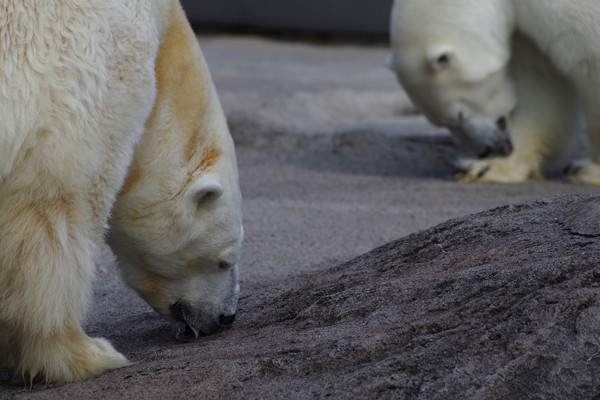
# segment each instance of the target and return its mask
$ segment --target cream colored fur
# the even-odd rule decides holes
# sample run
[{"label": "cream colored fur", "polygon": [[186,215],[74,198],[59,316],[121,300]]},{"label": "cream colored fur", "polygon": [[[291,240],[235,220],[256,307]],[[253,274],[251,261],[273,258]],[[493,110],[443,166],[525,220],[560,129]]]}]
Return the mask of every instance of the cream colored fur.
[{"label": "cream colored fur", "polygon": [[[238,296],[237,271],[242,236],[239,187],[233,145],[206,66],[177,0],[72,0],[31,2],[22,0],[5,0],[2,6],[0,24],[0,367],[14,369],[24,381],[69,382],[88,378],[107,370],[127,365],[127,360],[105,340],[87,337],[80,326],[90,299],[95,259],[116,200],[115,213],[110,223],[114,234],[111,241],[128,282],[163,315],[172,302],[185,301],[187,307],[217,319],[234,314]],[[208,334],[220,326],[202,324],[196,316],[178,320]],[[163,291],[170,295],[155,299],[147,294]]]}]

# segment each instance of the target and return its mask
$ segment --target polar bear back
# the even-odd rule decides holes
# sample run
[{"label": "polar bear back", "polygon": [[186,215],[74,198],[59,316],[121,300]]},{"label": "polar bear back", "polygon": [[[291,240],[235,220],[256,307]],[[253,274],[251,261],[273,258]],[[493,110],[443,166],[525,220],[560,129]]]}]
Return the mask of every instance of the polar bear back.
[{"label": "polar bear back", "polygon": [[154,60],[158,49],[162,27],[167,23],[169,1],[70,0],[57,2],[35,2],[9,1],[2,16],[5,20],[0,26],[0,49],[11,49],[0,53],[0,62],[3,72],[0,76],[0,181],[3,191],[31,186],[50,193],[56,185],[73,189],[93,183],[100,205],[111,201],[122,181],[133,152],[133,147],[141,135],[155,95]]},{"label": "polar bear back", "polygon": [[[552,61],[562,73],[574,79],[595,79],[597,82],[600,77],[593,76],[592,71],[596,71],[599,55],[598,51],[600,40],[600,25],[597,17],[600,13],[600,2],[593,0],[587,0],[542,2],[534,0],[512,0],[517,18],[517,28],[533,40],[536,44]],[[590,83],[586,82],[584,86]]]}]

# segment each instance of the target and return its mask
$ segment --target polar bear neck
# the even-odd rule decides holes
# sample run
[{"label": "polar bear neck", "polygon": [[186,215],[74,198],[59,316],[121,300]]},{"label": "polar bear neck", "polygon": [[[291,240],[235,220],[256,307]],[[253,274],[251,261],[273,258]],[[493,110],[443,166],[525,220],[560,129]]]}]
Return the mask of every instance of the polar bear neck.
[{"label": "polar bear neck", "polygon": [[[466,36],[484,41],[489,46],[497,47],[506,45],[509,41],[516,24],[516,19],[512,2],[505,0],[493,0],[476,2],[465,0],[440,1],[436,0],[423,0],[416,2],[397,0],[392,15],[392,31],[399,28],[402,32],[402,37],[410,41],[421,40],[431,42],[433,38],[437,39],[446,38],[451,31],[459,40]],[[407,33],[418,32],[418,38]],[[484,30],[488,33],[484,38],[480,33]],[[419,29],[415,29],[414,25],[419,25]],[[435,8],[435,12],[430,11]],[[456,29],[457,25],[460,29]]]}]

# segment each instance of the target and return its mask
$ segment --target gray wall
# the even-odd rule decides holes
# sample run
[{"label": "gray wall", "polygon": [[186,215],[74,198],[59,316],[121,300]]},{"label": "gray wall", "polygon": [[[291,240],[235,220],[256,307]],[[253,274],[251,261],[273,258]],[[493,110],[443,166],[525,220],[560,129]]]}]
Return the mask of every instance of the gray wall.
[{"label": "gray wall", "polygon": [[182,0],[182,4],[187,13],[190,20],[197,29],[210,28],[238,30],[279,31],[290,33],[299,32],[321,34],[361,35],[387,37],[390,12],[393,0]]}]

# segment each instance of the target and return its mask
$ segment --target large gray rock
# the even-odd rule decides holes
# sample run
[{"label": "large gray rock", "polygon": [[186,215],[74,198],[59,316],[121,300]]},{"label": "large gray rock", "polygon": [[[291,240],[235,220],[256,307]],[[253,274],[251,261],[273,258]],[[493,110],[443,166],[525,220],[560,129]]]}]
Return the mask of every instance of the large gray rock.
[{"label": "large gray rock", "polygon": [[[567,195],[498,209],[449,221],[427,231],[420,232],[381,247],[343,265],[286,279],[264,291],[256,291],[241,300],[240,317],[235,329],[186,345],[173,345],[153,358],[145,354],[143,362],[124,373],[117,371],[91,381],[23,395],[18,398],[42,398],[56,393],[74,399],[85,386],[86,398],[115,398],[131,391],[138,398],[167,398],[174,393],[194,395],[207,399],[237,398],[254,399],[350,398],[471,399],[584,399],[600,395],[600,303],[600,268],[597,261],[600,253],[600,196]],[[132,345],[133,327],[117,343],[145,347],[162,346],[172,332],[159,327],[137,344]]]},{"label": "large gray rock", "polygon": [[480,214],[452,220],[437,227],[388,244],[352,261],[329,270],[286,281],[279,293],[253,300],[242,330],[235,332],[240,341],[230,349],[241,356],[222,369],[227,372],[225,381],[239,384],[233,393],[270,398],[293,397],[378,398],[467,399],[595,398],[599,393],[600,357],[599,255],[600,251],[600,198],[592,196],[564,196],[518,206],[499,208]]}]

